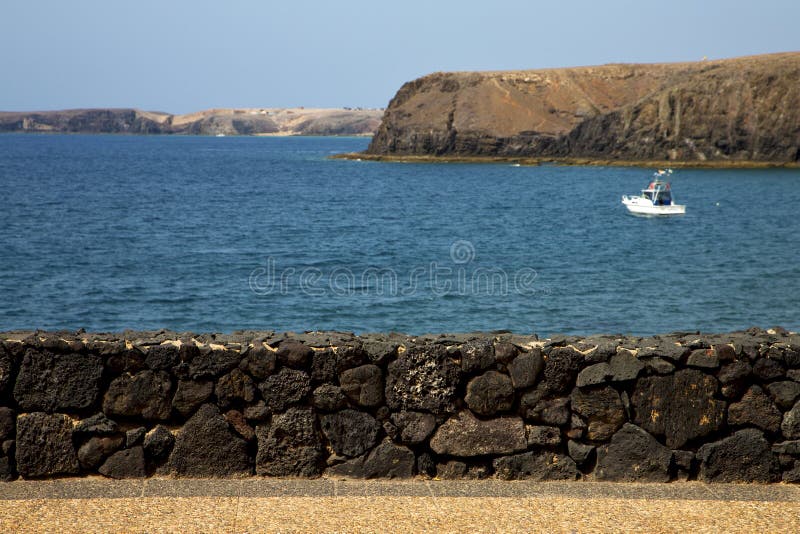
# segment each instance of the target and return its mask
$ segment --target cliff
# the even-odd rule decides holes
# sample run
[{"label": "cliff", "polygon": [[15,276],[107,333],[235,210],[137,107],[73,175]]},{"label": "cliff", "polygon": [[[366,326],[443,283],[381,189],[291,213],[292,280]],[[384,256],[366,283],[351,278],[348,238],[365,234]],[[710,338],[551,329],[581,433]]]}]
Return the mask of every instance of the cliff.
[{"label": "cliff", "polygon": [[587,67],[521,71],[435,73],[404,84],[393,98],[366,153],[376,155],[485,156],[568,158],[590,158],[607,160],[754,161],[793,163],[800,161],[800,53],[786,53],[721,60],[667,64],[621,64]]},{"label": "cliff", "polygon": [[215,109],[182,115],[126,109],[86,109],[34,112],[0,112],[0,132],[120,133],[145,134],[238,135],[370,135],[378,128],[382,110],[357,109],[255,108],[251,109]]}]

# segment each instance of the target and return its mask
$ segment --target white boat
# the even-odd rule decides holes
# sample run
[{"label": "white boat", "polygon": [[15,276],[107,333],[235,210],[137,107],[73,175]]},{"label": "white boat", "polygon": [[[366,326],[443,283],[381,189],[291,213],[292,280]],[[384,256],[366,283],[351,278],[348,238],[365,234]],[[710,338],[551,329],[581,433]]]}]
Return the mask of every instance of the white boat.
[{"label": "white boat", "polygon": [[654,178],[648,185],[646,189],[641,190],[641,195],[637,196],[632,196],[622,195],[622,202],[631,213],[643,215],[679,215],[685,213],[686,206],[676,204],[672,195],[670,183],[663,179],[672,174],[672,170],[668,169],[666,170],[660,170],[654,174]]}]

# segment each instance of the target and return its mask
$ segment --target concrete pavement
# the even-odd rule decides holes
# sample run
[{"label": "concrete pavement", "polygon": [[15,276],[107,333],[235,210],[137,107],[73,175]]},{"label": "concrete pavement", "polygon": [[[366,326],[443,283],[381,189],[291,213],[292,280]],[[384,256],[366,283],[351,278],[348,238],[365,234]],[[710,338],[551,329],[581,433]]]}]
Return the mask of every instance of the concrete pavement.
[{"label": "concrete pavement", "polygon": [[800,532],[800,487],[787,485],[742,485],[686,483],[658,484],[624,484],[591,482],[463,481],[415,480],[411,481],[283,480],[257,478],[216,480],[154,478],[143,480],[112,481],[101,477],[42,481],[18,481],[0,484],[0,532],[197,532],[520,532],[543,531],[572,532],[622,531],[675,532]]}]

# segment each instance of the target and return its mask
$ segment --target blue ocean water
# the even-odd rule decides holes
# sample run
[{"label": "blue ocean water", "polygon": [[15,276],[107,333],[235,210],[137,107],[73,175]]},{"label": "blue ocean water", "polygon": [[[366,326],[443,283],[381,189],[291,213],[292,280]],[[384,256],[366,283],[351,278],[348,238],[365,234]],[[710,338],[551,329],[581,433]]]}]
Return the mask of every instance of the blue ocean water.
[{"label": "blue ocean water", "polygon": [[796,170],[677,170],[672,179],[675,199],[688,205],[686,216],[673,218],[642,218],[628,215],[620,202],[621,194],[635,194],[648,182],[652,169],[637,168],[385,163],[330,160],[328,155],[365,149],[364,138],[251,138],[1,135],[0,148],[0,330],[30,328],[118,331],[127,328],[231,332],[239,329],[397,331],[412,333],[506,329],[522,333],[655,333],[682,330],[724,331],[757,325],[800,329],[800,173]]}]

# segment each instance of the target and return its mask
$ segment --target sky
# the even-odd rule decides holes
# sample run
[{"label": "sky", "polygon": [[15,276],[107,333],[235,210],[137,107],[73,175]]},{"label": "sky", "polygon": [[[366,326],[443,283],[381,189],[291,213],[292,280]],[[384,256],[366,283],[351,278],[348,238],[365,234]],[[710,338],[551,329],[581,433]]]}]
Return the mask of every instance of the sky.
[{"label": "sky", "polygon": [[526,0],[406,0],[400,1],[364,0],[315,1],[309,0],[135,0],[0,0],[0,110],[17,111],[97,107],[132,107],[146,110],[184,113],[217,107],[385,107],[402,83],[435,71],[524,69],[605,64],[691,61],[800,50],[800,0]]}]

